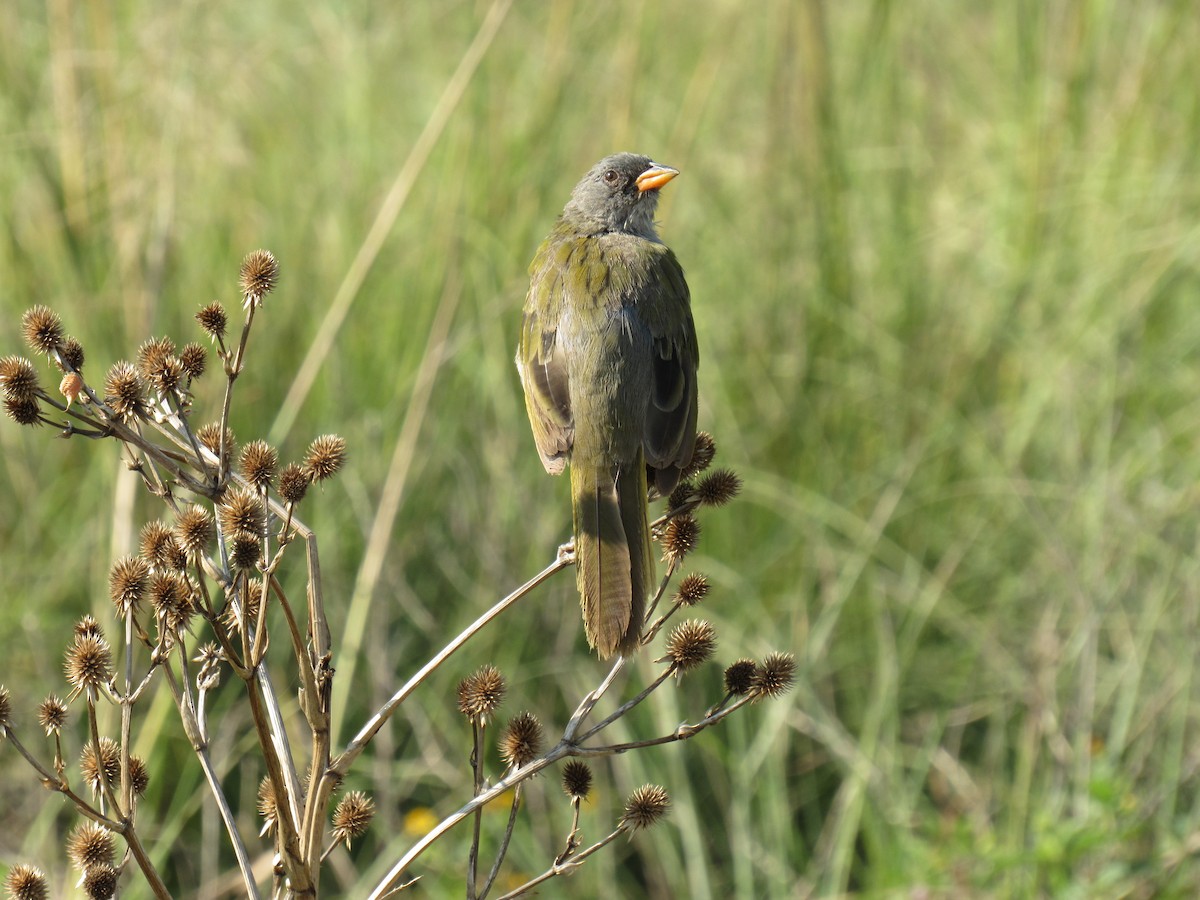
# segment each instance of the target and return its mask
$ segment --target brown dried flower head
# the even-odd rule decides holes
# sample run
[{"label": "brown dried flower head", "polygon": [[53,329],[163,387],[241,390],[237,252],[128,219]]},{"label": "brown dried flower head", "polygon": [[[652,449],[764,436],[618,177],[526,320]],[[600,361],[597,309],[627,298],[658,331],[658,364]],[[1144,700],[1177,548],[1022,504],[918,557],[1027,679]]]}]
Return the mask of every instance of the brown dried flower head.
[{"label": "brown dried flower head", "polygon": [[247,308],[260,305],[264,296],[273,290],[277,282],[279,274],[279,263],[269,251],[260,249],[249,253],[242,262],[239,281]]},{"label": "brown dried flower head", "polygon": [[689,513],[682,513],[670,519],[663,530],[661,540],[663,551],[663,556],[666,561],[677,564],[697,546],[701,530],[699,521]]},{"label": "brown dried flower head", "polygon": [[118,886],[119,872],[111,865],[100,865],[86,870],[84,874],[83,883],[84,892],[90,900],[110,900],[115,894]]},{"label": "brown dried flower head", "polygon": [[177,555],[182,552],[169,525],[161,520],[157,520],[145,524],[139,533],[139,543],[141,555],[156,569],[167,570],[174,568],[173,563]]},{"label": "brown dried flower head", "polygon": [[157,620],[162,633],[166,637],[169,644],[189,630],[191,620],[196,613],[192,587],[188,581],[176,572],[155,574],[150,587],[150,601],[155,610]]},{"label": "brown dried flower head", "polygon": [[179,353],[179,359],[188,378],[192,380],[198,379],[204,374],[207,364],[207,351],[204,346],[196,342],[188,342]]},{"label": "brown dried flower head", "polygon": [[271,834],[275,829],[277,818],[277,806],[274,788],[269,776],[264,776],[259,785],[257,795],[257,808],[259,816],[264,820],[264,824],[260,832],[260,836]]},{"label": "brown dried flower head", "polygon": [[81,371],[85,360],[85,353],[82,345],[75,337],[67,336],[59,348],[55,363],[60,371],[73,370],[77,372]]},{"label": "brown dried flower head", "polygon": [[747,695],[754,687],[757,665],[754,660],[742,658],[727,666],[724,673],[724,683],[727,693],[736,696]]},{"label": "brown dried flower head", "polygon": [[61,344],[65,336],[61,318],[45,305],[37,305],[26,311],[22,317],[22,328],[24,337],[28,345],[36,352],[48,354]]},{"label": "brown dried flower head", "polygon": [[102,865],[111,864],[115,858],[116,847],[115,836],[105,828],[88,819],[75,827],[68,838],[66,847],[68,856],[76,868],[83,871]]},{"label": "brown dried flower head", "polygon": [[293,462],[286,464],[280,473],[278,489],[280,495],[285,502],[293,505],[299,503],[304,497],[310,483],[308,475],[304,467],[298,463]]},{"label": "brown dried flower head", "polygon": [[696,497],[702,505],[713,507],[721,506],[727,503],[740,493],[742,484],[741,479],[736,473],[729,469],[717,469],[700,480],[696,486]]},{"label": "brown dried flower head", "polygon": [[564,765],[562,775],[562,786],[565,793],[574,800],[584,800],[590,792],[592,784],[592,773],[590,767],[585,763],[579,760],[570,760]]},{"label": "brown dried flower head", "polygon": [[45,875],[41,870],[33,866],[25,864],[16,864],[9,871],[5,879],[5,887],[13,900],[46,900],[49,894]]},{"label": "brown dried flower head", "polygon": [[56,695],[52,694],[45,698],[39,706],[37,715],[38,721],[48,737],[60,733],[68,718],[69,713],[67,705]]},{"label": "brown dried flower head", "polygon": [[263,592],[261,582],[252,579],[242,599],[242,615],[238,614],[234,604],[230,603],[227,607],[223,619],[227,627],[234,633],[240,633],[241,623],[243,616],[252,622],[256,622],[261,608]]},{"label": "brown dried flower head", "polygon": [[261,498],[255,492],[240,486],[230,491],[227,491],[218,510],[222,529],[225,534],[234,534],[238,532],[245,532],[256,535],[263,535],[265,528],[265,509]]},{"label": "brown dried flower head", "polygon": [[683,471],[682,476],[686,479],[690,479],[710,466],[716,454],[716,448],[714,440],[711,434],[701,430],[697,434],[691,462]]},{"label": "brown dried flower head", "polygon": [[342,437],[332,434],[326,434],[317,438],[310,444],[304,460],[304,465],[311,481],[322,481],[334,475],[342,466],[346,457],[346,442]]},{"label": "brown dried flower head", "polygon": [[668,497],[667,506],[669,510],[675,510],[681,508],[693,498],[695,494],[695,485],[689,480],[681,480]]},{"label": "brown dried flower head", "polygon": [[115,363],[110,367],[105,380],[105,402],[121,420],[127,421],[138,416],[144,416],[146,412],[145,389],[140,375],[132,363],[123,360]]},{"label": "brown dried flower head", "polygon": [[165,395],[177,391],[181,386],[186,373],[182,360],[178,356],[172,355],[165,358],[157,368],[148,376],[148,380],[158,394]]},{"label": "brown dried flower head", "polygon": [[0,684],[0,732],[3,732],[10,724],[12,710],[11,703],[11,695],[8,689]]},{"label": "brown dried flower head", "polygon": [[499,742],[499,748],[501,756],[509,767],[520,767],[528,764],[538,757],[543,745],[543,730],[540,722],[536,716],[529,712],[521,712],[512,718],[507,724]]},{"label": "brown dried flower head", "polygon": [[67,402],[67,406],[70,407],[78,397],[83,390],[84,384],[82,377],[76,373],[72,372],[67,372],[60,381],[59,390]]},{"label": "brown dried flower head", "polygon": [[67,678],[73,688],[69,700],[84,691],[94,691],[108,682],[110,676],[112,655],[108,643],[100,636],[93,634],[76,636],[65,657],[64,670]]},{"label": "brown dried flower head", "polygon": [[206,306],[196,313],[195,318],[205,332],[215,339],[223,338],[226,334],[227,324],[227,314],[222,304],[214,301]]},{"label": "brown dried flower head", "polygon": [[25,358],[17,356],[7,356],[0,359],[0,388],[5,399],[28,400],[35,399],[39,386],[37,370],[33,363]]},{"label": "brown dried flower head", "polygon": [[707,577],[700,573],[689,573],[680,580],[676,595],[680,604],[688,607],[697,605],[704,599],[709,590],[709,583]]},{"label": "brown dried flower head", "polygon": [[639,788],[629,797],[620,825],[635,831],[648,828],[658,821],[668,812],[670,805],[669,797],[665,789],[660,786],[647,784]]},{"label": "brown dried flower head", "polygon": [[150,777],[145,760],[141,756],[131,755],[129,763],[131,788],[134,794],[139,797],[144,795],[148,787]]},{"label": "brown dried flower head", "polygon": [[175,355],[175,344],[169,337],[149,338],[139,346],[136,356],[137,369],[144,379],[152,380],[159,369],[165,365],[166,361]]},{"label": "brown dried flower head", "polygon": [[670,633],[666,642],[666,656],[676,674],[686,672],[698,666],[709,659],[715,650],[716,644],[715,631],[708,622],[701,620],[688,620],[677,625]]},{"label": "brown dried flower head", "polygon": [[19,425],[25,426],[42,424],[38,402],[35,398],[15,398],[6,396],[3,400],[3,404],[6,415]]},{"label": "brown dried flower head", "polygon": [[261,540],[258,536],[245,532],[238,532],[233,537],[230,543],[230,563],[233,568],[240,571],[250,571],[254,570],[261,558],[262,552]]},{"label": "brown dried flower head", "polygon": [[96,636],[102,639],[104,638],[103,630],[98,620],[90,614],[85,614],[74,626],[73,630],[75,636],[79,637]]},{"label": "brown dried flower head", "polygon": [[120,755],[118,746],[113,739],[101,736],[98,756],[94,744],[89,741],[82,750],[80,761],[80,772],[85,782],[91,789],[94,795],[99,795],[103,788],[101,779],[103,774],[110,786],[118,785],[120,776]]},{"label": "brown dried flower head", "polygon": [[262,440],[253,440],[242,449],[239,460],[240,469],[245,479],[262,492],[268,489],[278,467],[278,452],[266,442]]},{"label": "brown dried flower head", "polygon": [[[197,440],[214,455],[219,455],[220,451],[221,432],[220,423],[213,422],[200,427],[196,433]],[[232,457],[235,447],[235,441],[233,431],[226,427],[224,432],[226,452]]]},{"label": "brown dried flower head", "polygon": [[175,537],[181,549],[186,553],[193,556],[203,553],[216,538],[215,518],[208,508],[199,504],[192,504],[180,516],[175,527]]},{"label": "brown dried flower head", "polygon": [[458,710],[469,720],[486,721],[499,706],[504,696],[506,689],[505,681],[498,669],[491,665],[485,665],[459,683],[457,691]]},{"label": "brown dried flower head", "polygon": [[752,691],[757,699],[779,697],[790,690],[795,680],[796,665],[794,655],[790,653],[774,652],[766,657],[763,662],[756,670]]},{"label": "brown dried flower head", "polygon": [[372,798],[360,791],[350,791],[339,801],[332,818],[332,837],[335,843],[343,841],[348,849],[352,840],[365,834],[375,814],[375,808]]}]

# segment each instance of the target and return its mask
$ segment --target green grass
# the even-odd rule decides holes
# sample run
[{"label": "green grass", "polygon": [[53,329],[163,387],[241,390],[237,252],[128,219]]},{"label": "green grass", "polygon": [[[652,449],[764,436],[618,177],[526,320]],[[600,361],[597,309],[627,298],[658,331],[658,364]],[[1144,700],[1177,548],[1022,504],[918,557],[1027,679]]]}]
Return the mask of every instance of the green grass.
[{"label": "green grass", "polygon": [[[175,5],[16,3],[0,7],[0,353],[20,352],[19,312],[38,301],[55,307],[86,347],[93,377],[152,332],[193,339],[192,313],[215,296],[234,304],[238,260],[259,245],[277,253],[285,278],[267,303],[233,417],[239,437],[271,434],[289,459],[316,433],[339,431],[352,447],[348,471],[305,503],[319,534],[335,633],[358,652],[335,661],[350,701],[340,735],[478,612],[543,565],[570,528],[565,485],[543,477],[511,364],[528,259],[579,175],[605,152],[634,148],[683,170],[660,206],[663,233],[687,269],[701,345],[701,422],[746,481],[745,497],[709,519],[693,565],[715,583],[703,613],[719,627],[722,659],[794,649],[803,677],[787,703],[760,705],[683,746],[618,758],[584,824],[598,838],[625,792],[648,780],[666,784],[677,803],[668,825],[598,856],[570,880],[570,896],[787,897],[791,896],[1188,897],[1200,890],[1196,675],[1200,292],[1200,99],[1194,61],[1200,26],[1191,2],[845,3],[515,3],[446,120],[360,283],[292,424],[275,417],[380,209],[485,15],[487,3]],[[86,610],[107,613],[106,569],[155,507],[129,487],[112,450],[4,425],[0,427],[0,672],[23,718],[57,682],[65,628]],[[366,880],[411,842],[401,821],[416,806],[449,812],[468,786],[467,736],[449,701],[457,677],[490,660],[512,677],[511,711],[530,707],[552,724],[601,671],[584,646],[571,579],[563,577],[519,607],[387,731],[353,781],[380,801],[380,826],[352,854]],[[146,809],[181,886],[222,871],[214,814],[194,775],[159,776]],[[24,858],[61,868],[54,832],[69,822],[0,744],[0,808],[17,810],[0,836],[0,864]],[[550,779],[536,785],[513,851],[519,869],[539,872],[568,820]],[[706,706],[718,686],[715,670],[684,682],[628,728],[667,729]],[[166,709],[146,726],[152,772],[189,771],[186,744]],[[251,797],[259,774],[236,771],[247,725],[233,703],[220,730],[231,793]],[[465,836],[427,857],[427,897],[458,890]],[[361,563],[388,484],[398,499],[377,574]],[[338,864],[325,885],[332,895],[356,896],[351,865]],[[214,379],[199,404],[218,405]]]}]

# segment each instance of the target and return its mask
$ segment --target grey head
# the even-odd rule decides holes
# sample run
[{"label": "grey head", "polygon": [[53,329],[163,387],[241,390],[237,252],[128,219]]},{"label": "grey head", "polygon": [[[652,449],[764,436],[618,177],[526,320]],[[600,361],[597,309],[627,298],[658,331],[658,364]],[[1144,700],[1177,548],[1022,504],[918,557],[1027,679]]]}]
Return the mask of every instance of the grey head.
[{"label": "grey head", "polygon": [[649,157],[631,153],[618,153],[602,159],[576,185],[562,215],[563,220],[587,233],[623,232],[658,241],[654,223],[654,216],[660,189],[679,173],[675,169],[654,163]]}]

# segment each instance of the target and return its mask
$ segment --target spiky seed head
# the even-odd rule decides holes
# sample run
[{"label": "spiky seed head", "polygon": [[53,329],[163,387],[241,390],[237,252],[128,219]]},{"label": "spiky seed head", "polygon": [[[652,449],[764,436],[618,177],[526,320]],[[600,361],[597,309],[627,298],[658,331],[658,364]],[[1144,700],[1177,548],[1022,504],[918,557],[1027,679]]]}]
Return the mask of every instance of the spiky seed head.
[{"label": "spiky seed head", "polygon": [[182,576],[174,572],[156,574],[151,582],[149,596],[162,632],[170,643],[189,629],[191,620],[196,613],[191,584]]},{"label": "spiky seed head", "polygon": [[704,431],[697,432],[692,459],[688,466],[684,469],[682,474],[685,479],[690,478],[707,469],[711,464],[716,454],[716,445],[711,434]]},{"label": "spiky seed head", "polygon": [[338,803],[332,818],[332,837],[335,843],[343,841],[349,849],[352,840],[365,834],[375,814],[374,801],[362,791],[350,791]]},{"label": "spiky seed head", "polygon": [[763,662],[756,670],[752,691],[757,699],[779,697],[790,690],[795,680],[796,665],[794,655],[790,653],[774,652],[766,657]]},{"label": "spiky seed head", "polygon": [[36,352],[48,354],[59,346],[63,342],[65,335],[61,319],[54,311],[43,305],[37,305],[26,311],[22,317],[22,328],[24,337],[28,345]]},{"label": "spiky seed head", "polygon": [[256,535],[263,535],[265,527],[265,509],[261,499],[255,492],[240,486],[230,491],[227,491],[218,509],[222,530],[227,534],[245,532]]},{"label": "spiky seed head", "polygon": [[164,365],[167,360],[175,355],[175,343],[166,336],[147,339],[139,347],[136,354],[136,363],[138,371],[144,379],[149,380],[153,379],[157,371]]},{"label": "spiky seed head", "polygon": [[90,614],[86,614],[73,626],[73,631],[76,637],[96,636],[102,639],[104,638],[103,630],[98,620]]},{"label": "spiky seed head", "polygon": [[5,879],[5,887],[12,900],[45,900],[49,897],[46,877],[41,870],[33,866],[25,864],[17,864],[11,867]]},{"label": "spiky seed head", "polygon": [[111,864],[115,858],[116,844],[114,834],[102,826],[90,820],[86,820],[75,827],[68,838],[66,847],[68,856],[77,869],[84,871],[100,865]]},{"label": "spiky seed head", "polygon": [[181,386],[186,374],[182,360],[178,356],[172,355],[163,359],[161,363],[147,379],[159,395],[165,395],[178,390]]},{"label": "spiky seed head", "polygon": [[130,755],[130,784],[134,795],[140,797],[144,795],[148,787],[150,778],[146,762],[141,756]]},{"label": "spiky seed head", "polygon": [[266,835],[273,832],[277,823],[277,807],[274,787],[269,776],[264,776],[259,785],[257,793],[257,812],[264,822],[260,835]]},{"label": "spiky seed head", "polygon": [[697,546],[701,530],[699,521],[689,513],[682,513],[671,518],[663,530],[661,540],[664,560],[677,564]]},{"label": "spiky seed head", "polygon": [[690,501],[695,494],[695,486],[690,480],[682,480],[677,484],[675,488],[668,497],[667,506],[669,510],[673,510],[678,509]]},{"label": "spiky seed head", "polygon": [[239,457],[240,469],[245,478],[255,487],[264,491],[269,488],[278,466],[278,452],[265,441],[261,440],[254,440],[247,444],[242,450]]},{"label": "spiky seed head", "polygon": [[64,374],[59,386],[59,390],[67,402],[67,406],[70,407],[78,397],[83,390],[84,384],[82,377],[76,373],[72,372]]},{"label": "spiky seed head", "polygon": [[3,404],[6,415],[19,425],[23,426],[38,425],[42,424],[39,405],[35,398],[15,398],[6,396],[3,400]]},{"label": "spiky seed head", "polygon": [[299,503],[304,497],[310,483],[308,475],[304,467],[298,463],[293,462],[286,464],[280,473],[278,486],[279,494],[285,502],[293,505]]},{"label": "spiky seed head", "polygon": [[206,370],[207,362],[207,351],[204,346],[197,342],[188,342],[180,352],[179,357],[185,373],[189,379],[195,380],[200,378]]},{"label": "spiky seed head", "polygon": [[73,370],[77,372],[81,371],[85,360],[85,353],[81,343],[75,337],[67,336],[59,348],[58,357],[55,361],[56,366],[62,371]]},{"label": "spiky seed head", "polygon": [[33,363],[25,358],[17,356],[7,356],[0,359],[0,388],[5,399],[28,400],[35,399],[39,386],[37,370]]},{"label": "spiky seed head", "polygon": [[106,864],[87,869],[84,874],[83,883],[84,892],[90,900],[109,900],[115,895],[118,885],[119,873],[112,865]]},{"label": "spiky seed head", "polygon": [[249,253],[242,262],[239,281],[246,307],[261,305],[263,297],[272,291],[277,282],[279,274],[279,263],[269,251],[260,249]]},{"label": "spiky seed head", "polygon": [[111,649],[106,641],[100,635],[88,634],[76,637],[65,655],[64,672],[73,689],[71,695],[72,699],[83,691],[94,691],[109,680],[112,660]]},{"label": "spiky seed head", "polygon": [[224,615],[224,621],[229,629],[235,633],[240,633],[242,619],[245,618],[252,622],[257,621],[261,607],[263,593],[261,582],[252,580],[242,598],[242,615],[239,616],[233,603],[229,604]]},{"label": "spiky seed head", "polygon": [[669,811],[670,799],[665,789],[660,786],[647,784],[634,791],[627,801],[624,814],[619,824],[633,831],[643,830],[655,824]]},{"label": "spiky seed head", "polygon": [[139,533],[139,545],[141,554],[155,569],[166,570],[170,568],[169,563],[173,556],[177,545],[171,528],[163,521],[157,520],[150,522],[143,526]]},{"label": "spiky seed head", "polygon": [[253,571],[261,558],[262,552],[261,540],[258,536],[244,532],[239,532],[234,535],[230,544],[230,563],[233,568],[240,571]]},{"label": "spiky seed head", "polygon": [[201,309],[194,315],[197,321],[205,332],[215,339],[225,337],[228,322],[226,312],[222,304],[214,301]]},{"label": "spiky seed head", "polygon": [[579,760],[570,760],[564,765],[562,773],[562,786],[566,795],[574,800],[584,800],[590,792],[592,784],[592,773],[590,767],[585,763]]},{"label": "spiky seed head", "polygon": [[67,705],[57,695],[51,694],[42,701],[38,708],[37,716],[39,723],[48,737],[60,733],[68,718],[69,713]]},{"label": "spiky seed head", "polygon": [[754,660],[742,658],[727,666],[724,673],[724,683],[727,693],[736,696],[747,695],[754,687],[757,665]]},{"label": "spiky seed head", "polygon": [[110,367],[105,379],[105,402],[121,420],[127,421],[139,416],[144,416],[146,412],[145,387],[140,375],[132,363],[123,360],[115,363]]},{"label": "spiky seed head", "polygon": [[683,577],[678,586],[676,596],[681,605],[690,607],[699,604],[705,597],[709,590],[709,583],[707,577],[701,573],[693,572]]},{"label": "spiky seed head", "polygon": [[315,439],[309,446],[304,461],[304,465],[311,481],[322,481],[331,477],[340,469],[346,459],[346,441],[336,434],[326,434]]},{"label": "spiky seed head", "polygon": [[12,710],[11,701],[11,695],[8,689],[0,684],[0,737],[10,723]]},{"label": "spiky seed head", "polygon": [[501,703],[506,690],[504,678],[495,666],[485,665],[459,683],[457,690],[458,709],[469,720],[484,722],[491,716]]},{"label": "spiky seed head", "polygon": [[[219,423],[213,422],[200,427],[196,433],[197,440],[214,455],[220,454],[221,429]],[[234,435],[231,429],[225,428],[225,445],[226,451],[232,459],[235,449],[235,442]]]},{"label": "spiky seed head", "polygon": [[108,593],[119,616],[124,617],[131,612],[137,612],[146,593],[146,587],[150,582],[150,565],[141,557],[125,557],[117,560],[108,573]]},{"label": "spiky seed head", "polygon": [[95,745],[89,741],[81,751],[80,766],[81,776],[91,789],[94,795],[99,795],[103,789],[101,771],[111,787],[116,785],[120,777],[120,755],[118,746],[112,738],[100,737],[99,755]]},{"label": "spiky seed head", "polygon": [[729,469],[722,468],[715,470],[700,480],[696,486],[696,497],[702,505],[713,507],[721,506],[727,503],[740,493],[742,484],[741,479],[736,473]]},{"label": "spiky seed head", "polygon": [[676,673],[684,673],[707,661],[712,655],[716,646],[715,631],[708,622],[701,620],[688,620],[677,625],[669,634],[666,643],[666,656]]},{"label": "spiky seed head", "polygon": [[216,533],[215,519],[208,508],[199,504],[193,504],[183,511],[175,525],[175,536],[178,544],[185,553],[193,556],[203,553],[215,539]]},{"label": "spiky seed head", "polygon": [[500,754],[509,767],[521,767],[533,761],[541,752],[543,744],[543,731],[541,723],[536,716],[529,712],[521,712],[512,718],[507,724],[499,742]]}]

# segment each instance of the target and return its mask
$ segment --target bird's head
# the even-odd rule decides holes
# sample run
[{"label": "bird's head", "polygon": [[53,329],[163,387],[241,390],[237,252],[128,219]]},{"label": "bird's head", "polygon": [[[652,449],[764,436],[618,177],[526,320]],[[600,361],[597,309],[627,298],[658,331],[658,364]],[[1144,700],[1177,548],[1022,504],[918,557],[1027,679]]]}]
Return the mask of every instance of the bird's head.
[{"label": "bird's head", "polygon": [[649,157],[630,153],[619,153],[600,160],[576,185],[563,212],[563,220],[589,233],[608,232],[624,232],[657,240],[654,222],[659,190],[679,173],[676,169],[654,163]]}]

